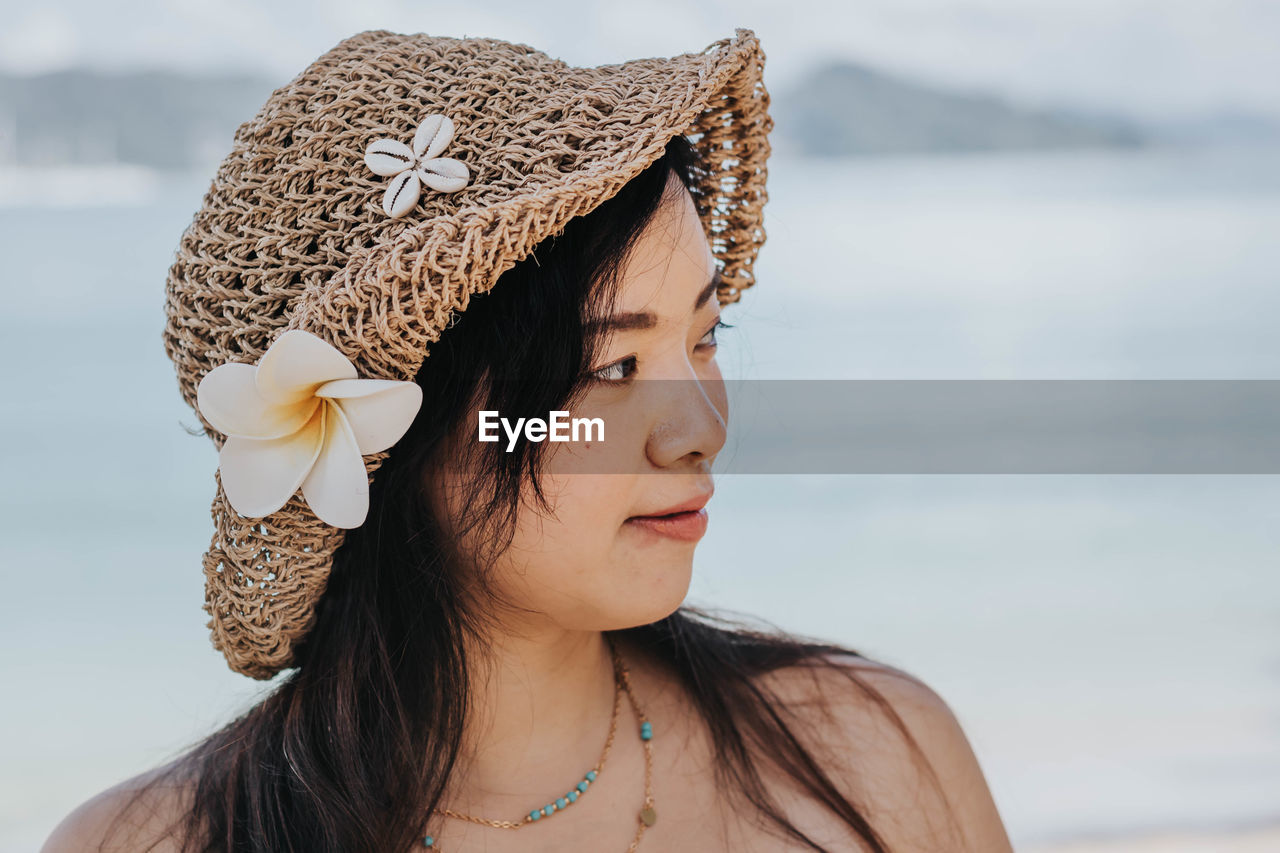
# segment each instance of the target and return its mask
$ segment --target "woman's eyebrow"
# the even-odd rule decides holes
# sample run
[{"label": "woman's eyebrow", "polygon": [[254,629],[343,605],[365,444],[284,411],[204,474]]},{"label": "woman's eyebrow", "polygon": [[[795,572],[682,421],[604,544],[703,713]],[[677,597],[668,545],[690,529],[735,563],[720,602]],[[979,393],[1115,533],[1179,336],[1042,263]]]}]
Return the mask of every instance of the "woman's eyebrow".
[{"label": "woman's eyebrow", "polygon": [[[592,331],[628,331],[650,329],[657,325],[657,316],[648,310],[638,312],[621,312],[602,319],[590,321],[585,325]],[[711,278],[698,295],[694,302],[691,313],[695,313],[711,298],[723,281],[720,268],[717,267]]]}]

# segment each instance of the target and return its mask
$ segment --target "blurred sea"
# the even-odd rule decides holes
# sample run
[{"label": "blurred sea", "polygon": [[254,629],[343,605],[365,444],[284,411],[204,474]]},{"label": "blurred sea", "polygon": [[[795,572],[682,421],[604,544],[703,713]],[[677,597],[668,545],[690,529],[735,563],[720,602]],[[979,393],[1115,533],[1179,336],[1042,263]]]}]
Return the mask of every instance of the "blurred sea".
[{"label": "blurred sea", "polygon": [[[1254,825],[1280,820],[1280,478],[1272,476],[728,476],[719,481],[709,533],[699,550],[691,602],[759,616],[805,634],[835,639],[922,676],[951,703],[968,732],[1016,843]],[[146,768],[228,719],[267,688],[230,672],[207,640],[200,568],[216,454],[181,401],[161,341],[164,273],[213,173],[166,178],[140,170],[0,173],[0,255],[3,259],[0,370],[6,401],[0,412],[0,685],[0,851],[35,850],[60,817],[92,793]],[[1160,148],[1146,150],[887,158],[849,161],[774,160],[758,287],[727,313],[720,357],[728,375],[743,378],[1280,379],[1280,148]]]}]

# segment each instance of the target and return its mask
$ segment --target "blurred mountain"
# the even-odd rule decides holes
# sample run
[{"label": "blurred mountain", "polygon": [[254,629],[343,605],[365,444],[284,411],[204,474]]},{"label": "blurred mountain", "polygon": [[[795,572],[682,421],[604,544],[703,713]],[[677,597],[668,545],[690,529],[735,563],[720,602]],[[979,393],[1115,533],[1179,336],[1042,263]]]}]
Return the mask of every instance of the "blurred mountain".
[{"label": "blurred mountain", "polygon": [[817,66],[788,91],[774,96],[771,108],[781,145],[803,154],[826,156],[1087,146],[1136,146],[1149,141],[1149,133],[1126,119],[1065,112],[1028,110],[987,94],[950,91],[897,78],[853,62],[830,62]]},{"label": "blurred mountain", "polygon": [[278,83],[250,75],[195,76],[167,71],[112,73],[83,70],[70,70],[26,77],[0,75],[0,163],[17,163],[25,165],[131,163],[166,169],[184,169],[218,162],[230,150],[235,129],[255,114]]},{"label": "blurred mountain", "polygon": [[1280,117],[1276,117],[1226,110],[1202,116],[1156,122],[1149,126],[1162,140],[1191,144],[1231,142],[1248,144],[1265,143],[1280,143]]},{"label": "blurred mountain", "polygon": [[[1157,124],[1078,111],[1026,109],[987,94],[952,91],[894,77],[853,62],[819,64],[791,90],[774,93],[771,110],[776,121],[775,148],[805,155],[832,156],[1084,146],[1132,146],[1158,142],[1191,143],[1280,139],[1280,122],[1234,112]],[[230,149],[235,128],[252,117],[280,82],[249,74],[195,76],[167,71],[112,73],[87,70],[70,70],[28,77],[0,74],[0,164],[136,164],[163,169],[212,169]]]}]

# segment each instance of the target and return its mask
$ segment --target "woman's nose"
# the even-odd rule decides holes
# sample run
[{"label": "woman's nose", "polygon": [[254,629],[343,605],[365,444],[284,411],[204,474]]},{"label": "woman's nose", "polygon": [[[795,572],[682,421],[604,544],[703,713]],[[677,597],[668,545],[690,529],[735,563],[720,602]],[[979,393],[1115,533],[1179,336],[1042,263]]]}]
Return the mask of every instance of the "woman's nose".
[{"label": "woman's nose", "polygon": [[645,410],[654,415],[645,451],[651,463],[658,468],[681,468],[694,465],[707,467],[724,445],[727,435],[728,404],[723,379],[719,376],[699,378],[693,373],[687,378],[646,380],[646,394],[652,397],[645,401]]}]

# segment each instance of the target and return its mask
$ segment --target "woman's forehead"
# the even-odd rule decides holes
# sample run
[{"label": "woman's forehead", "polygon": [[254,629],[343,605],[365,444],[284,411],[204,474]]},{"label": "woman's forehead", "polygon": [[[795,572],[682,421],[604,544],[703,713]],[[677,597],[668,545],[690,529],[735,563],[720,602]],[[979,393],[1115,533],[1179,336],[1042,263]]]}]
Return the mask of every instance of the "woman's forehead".
[{"label": "woman's forehead", "polygon": [[683,315],[690,299],[704,287],[716,271],[715,260],[688,190],[679,184],[678,193],[670,191],[638,239],[621,272],[617,311],[631,311],[645,309],[666,314],[668,304],[672,313]]}]

